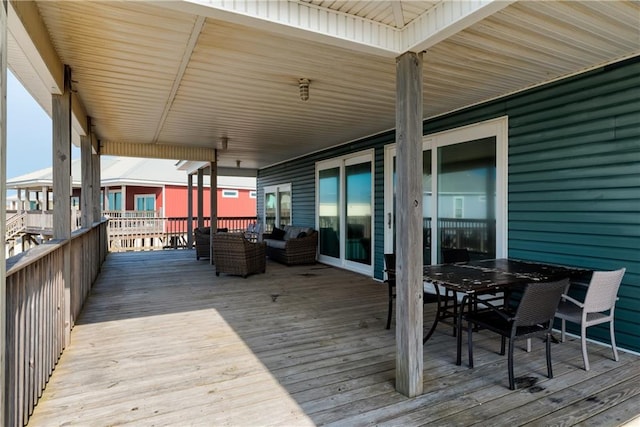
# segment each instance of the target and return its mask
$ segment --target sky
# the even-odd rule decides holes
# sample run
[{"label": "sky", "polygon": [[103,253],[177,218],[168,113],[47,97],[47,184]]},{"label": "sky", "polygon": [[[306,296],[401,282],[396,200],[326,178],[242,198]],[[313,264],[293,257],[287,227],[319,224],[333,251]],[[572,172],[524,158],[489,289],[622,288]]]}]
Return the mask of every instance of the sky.
[{"label": "sky", "polygon": [[[7,74],[7,179],[9,179],[44,168],[51,167],[52,163],[52,123],[50,118],[8,69]],[[72,159],[80,158],[80,151],[78,147],[72,146]]]}]

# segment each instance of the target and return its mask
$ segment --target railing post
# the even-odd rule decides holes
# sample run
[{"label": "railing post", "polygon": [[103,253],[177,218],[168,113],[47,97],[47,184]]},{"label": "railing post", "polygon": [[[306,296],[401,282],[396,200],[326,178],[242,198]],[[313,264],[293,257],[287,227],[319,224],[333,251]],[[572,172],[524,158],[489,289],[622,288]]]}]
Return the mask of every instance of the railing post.
[{"label": "railing post", "polygon": [[[6,211],[4,208],[6,204],[6,102],[7,87],[6,85],[7,71],[7,1],[3,0],[0,6],[0,189],[0,207],[0,233],[4,247],[6,243],[5,239],[6,229]],[[6,254],[3,249],[0,259],[0,388],[0,426],[6,426],[6,399],[7,387],[5,375],[7,363],[6,320],[7,313],[6,308]]]}]

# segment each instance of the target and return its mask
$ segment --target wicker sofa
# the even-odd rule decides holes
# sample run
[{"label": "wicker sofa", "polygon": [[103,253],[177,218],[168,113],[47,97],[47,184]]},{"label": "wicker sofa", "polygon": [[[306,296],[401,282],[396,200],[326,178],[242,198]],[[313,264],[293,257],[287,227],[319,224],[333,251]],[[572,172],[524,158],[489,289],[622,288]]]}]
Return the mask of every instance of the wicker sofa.
[{"label": "wicker sofa", "polygon": [[271,259],[287,265],[312,264],[316,262],[317,258],[318,235],[317,231],[309,227],[302,227],[288,225],[284,227],[284,236],[280,239],[275,238],[274,233],[264,235],[263,239],[266,244],[267,256]]}]

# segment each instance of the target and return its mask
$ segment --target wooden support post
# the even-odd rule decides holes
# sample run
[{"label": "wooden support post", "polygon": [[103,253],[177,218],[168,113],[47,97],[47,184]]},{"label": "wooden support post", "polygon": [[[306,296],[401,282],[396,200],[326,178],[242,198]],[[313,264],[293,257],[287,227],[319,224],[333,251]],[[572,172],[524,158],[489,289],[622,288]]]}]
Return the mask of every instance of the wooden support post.
[{"label": "wooden support post", "polygon": [[64,347],[68,346],[70,339],[71,316],[70,307],[71,272],[70,246],[71,230],[71,72],[68,66],[65,66],[65,85],[63,93],[59,95],[52,95],[53,157],[52,161],[53,173],[53,194],[54,198],[53,221],[53,238],[65,241],[63,261],[63,270],[62,275],[64,283]]},{"label": "wooden support post", "polygon": [[[0,189],[0,206],[6,206],[6,166],[7,162],[6,153],[6,133],[7,65],[7,1],[5,0],[0,3]],[[6,341],[6,319],[7,315],[6,306],[6,255],[4,249],[0,258],[0,371],[0,426],[7,425],[5,415],[8,409],[6,405],[7,400],[6,395],[7,390],[5,373],[7,364],[6,357],[7,342]],[[6,208],[0,209],[0,234],[4,248],[6,244]]]},{"label": "wooden support post", "polygon": [[203,178],[204,174],[202,169],[198,169],[197,174],[197,214],[198,218],[197,219],[197,227],[204,227],[203,206]]},{"label": "wooden support post", "polygon": [[213,249],[213,236],[217,231],[217,151],[216,153],[216,162],[210,162],[210,208],[211,216],[210,247],[210,264],[214,264]]},{"label": "wooden support post", "polygon": [[[83,228],[90,229],[93,223],[94,198],[93,185],[93,176],[94,178],[93,169],[91,135],[89,134],[81,137],[81,215],[81,223]],[[90,127],[91,119],[87,116],[87,121]]]},{"label": "wooden support post", "polygon": [[193,246],[193,191],[193,175],[188,172],[187,191],[187,248],[192,250]]},{"label": "wooden support post", "polygon": [[[127,189],[126,190],[126,185],[121,185],[121,207],[122,217],[124,217],[127,209],[127,197],[126,193]],[[134,211],[136,207],[134,205],[133,209]]]},{"label": "wooden support post", "polygon": [[[95,223],[99,222],[102,216],[101,199],[101,181],[100,158],[100,154],[96,151],[92,150],[91,160],[92,164],[92,170],[93,174],[92,179],[93,184],[92,189],[93,192],[92,197],[94,201],[93,206],[93,222]],[[95,139],[95,134],[91,132],[92,147],[96,147]],[[104,204],[104,197],[102,201]]]},{"label": "wooden support post", "polygon": [[420,395],[423,390],[423,349],[422,336],[423,332],[422,227],[422,92],[422,54],[407,52],[396,59],[396,76],[397,86],[396,113],[397,181],[396,234],[397,238],[396,335],[397,354],[396,363],[396,390],[409,397]]}]

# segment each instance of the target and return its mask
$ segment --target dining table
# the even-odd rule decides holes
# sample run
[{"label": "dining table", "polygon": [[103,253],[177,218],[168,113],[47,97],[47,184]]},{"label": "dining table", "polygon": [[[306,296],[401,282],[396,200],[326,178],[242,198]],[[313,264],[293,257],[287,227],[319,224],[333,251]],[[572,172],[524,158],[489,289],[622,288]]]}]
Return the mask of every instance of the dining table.
[{"label": "dining table", "polygon": [[[507,258],[499,259],[484,259],[458,263],[447,264],[427,265],[423,266],[423,280],[426,285],[438,285],[452,292],[455,299],[459,293],[463,296],[458,310],[454,315],[454,326],[457,331],[458,348],[461,344],[461,329],[465,307],[469,310],[477,309],[478,302],[483,303],[477,298],[482,295],[503,293],[509,295],[528,284],[532,283],[552,281],[568,278],[571,284],[587,285],[591,278],[592,270],[555,264]],[[442,320],[444,311],[436,310],[435,324]],[[461,356],[458,350],[456,361],[457,366],[461,364]]]}]

